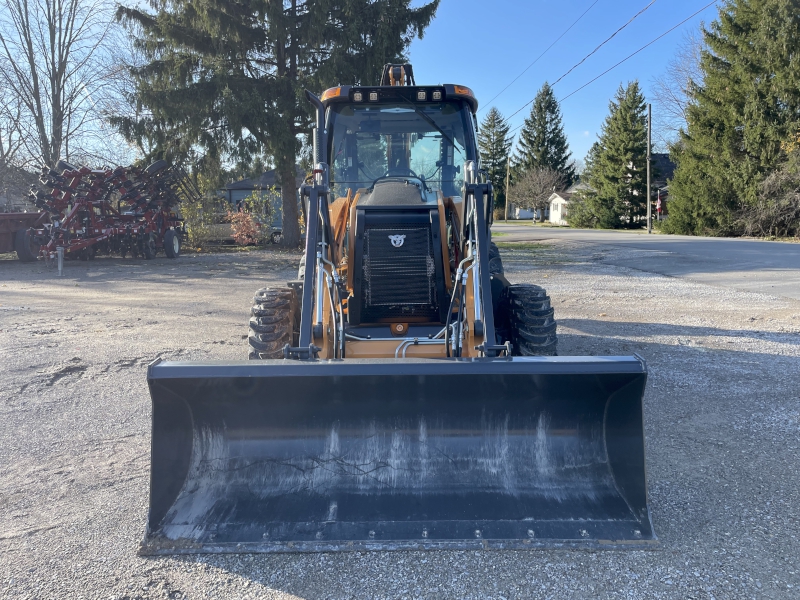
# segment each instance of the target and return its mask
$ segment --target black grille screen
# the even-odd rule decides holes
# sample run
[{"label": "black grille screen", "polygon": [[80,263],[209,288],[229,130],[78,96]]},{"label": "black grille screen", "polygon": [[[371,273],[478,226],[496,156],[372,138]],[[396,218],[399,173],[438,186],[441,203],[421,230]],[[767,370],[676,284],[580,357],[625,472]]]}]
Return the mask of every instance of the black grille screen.
[{"label": "black grille screen", "polygon": [[362,321],[368,322],[386,318],[419,317],[438,318],[438,303],[436,289],[436,271],[433,253],[433,243],[430,225],[395,225],[383,224],[367,225],[364,231],[364,254],[363,258],[364,282],[362,289]]}]

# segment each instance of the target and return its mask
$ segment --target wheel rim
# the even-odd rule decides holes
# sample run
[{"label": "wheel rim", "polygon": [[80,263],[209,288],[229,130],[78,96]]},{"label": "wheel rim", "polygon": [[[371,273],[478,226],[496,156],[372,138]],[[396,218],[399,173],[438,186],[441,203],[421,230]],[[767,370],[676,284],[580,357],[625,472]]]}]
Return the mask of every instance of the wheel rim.
[{"label": "wheel rim", "polygon": [[180,247],[180,241],[178,236],[174,235],[172,241],[173,251],[176,255],[179,251]]}]

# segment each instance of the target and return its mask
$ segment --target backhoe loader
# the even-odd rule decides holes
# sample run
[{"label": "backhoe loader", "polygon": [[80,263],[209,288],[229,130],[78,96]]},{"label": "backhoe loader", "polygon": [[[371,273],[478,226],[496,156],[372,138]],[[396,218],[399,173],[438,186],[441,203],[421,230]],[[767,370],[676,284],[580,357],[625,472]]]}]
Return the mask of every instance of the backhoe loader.
[{"label": "backhoe loader", "polygon": [[555,319],[547,291],[534,284],[509,284],[491,234],[493,191],[480,167],[475,131],[477,101],[470,89],[460,85],[416,86],[411,65],[386,65],[379,86],[337,86],[318,96],[306,93],[316,112],[313,173],[300,190],[307,217],[305,248],[297,279],[282,287],[257,290],[249,322],[249,361],[196,363],[154,361],[147,372],[153,407],[150,507],[142,554],[418,549],[427,548],[636,547],[656,543],[647,501],[642,408],[647,370],[640,356],[558,357]]}]

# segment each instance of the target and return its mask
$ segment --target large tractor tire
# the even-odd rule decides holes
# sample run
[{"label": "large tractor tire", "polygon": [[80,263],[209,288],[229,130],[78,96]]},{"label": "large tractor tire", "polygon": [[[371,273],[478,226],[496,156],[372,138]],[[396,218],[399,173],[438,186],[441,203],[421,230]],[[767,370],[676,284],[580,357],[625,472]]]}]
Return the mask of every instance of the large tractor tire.
[{"label": "large tractor tire", "polygon": [[30,229],[23,229],[16,232],[14,244],[18,259],[22,262],[32,262],[37,260],[39,250],[39,246],[32,240]]},{"label": "large tractor tire", "polygon": [[292,289],[288,288],[262,288],[256,292],[250,318],[248,342],[250,347],[248,356],[249,360],[270,359],[280,359],[284,357],[283,349],[288,344],[296,347],[299,327],[299,303],[296,292]]},{"label": "large tractor tire", "polygon": [[504,275],[504,269],[499,249],[494,242],[490,242],[488,254],[489,262],[489,271],[491,275]]},{"label": "large tractor tire", "polygon": [[516,356],[555,356],[557,352],[557,324],[554,318],[554,310],[551,306],[549,297],[545,289],[539,286],[530,284],[515,284],[507,288],[506,307],[510,336],[513,350],[512,354]]}]

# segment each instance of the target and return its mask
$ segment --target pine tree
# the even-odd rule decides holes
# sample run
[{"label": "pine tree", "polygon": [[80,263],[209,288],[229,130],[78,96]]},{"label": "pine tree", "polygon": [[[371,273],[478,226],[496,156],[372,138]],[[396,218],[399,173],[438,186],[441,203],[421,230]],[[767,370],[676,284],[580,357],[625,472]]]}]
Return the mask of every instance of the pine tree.
[{"label": "pine tree", "polygon": [[[570,199],[567,216],[567,220],[571,227],[586,228],[593,228],[597,226],[599,220],[593,211],[594,190],[590,189],[579,189]],[[588,180],[593,167],[597,162],[597,157],[601,150],[599,142],[595,141],[591,147],[585,158],[585,165],[584,170],[581,176],[581,181],[584,182]]]},{"label": "pine tree", "polygon": [[498,109],[493,106],[483,120],[479,129],[478,138],[478,145],[483,169],[487,170],[489,181],[493,184],[495,199],[495,208],[501,209],[505,208],[506,198],[506,174],[511,142],[508,134],[510,127]]},{"label": "pine tree", "polygon": [[243,162],[262,152],[275,164],[282,190],[284,243],[294,246],[300,243],[296,196],[296,166],[304,135],[307,142],[313,122],[312,110],[303,97],[303,89],[322,90],[338,83],[373,83],[379,80],[383,63],[401,61],[414,36],[421,36],[436,12],[439,0],[411,8],[411,0],[175,0],[151,3],[156,13],[145,12],[139,4],[120,9],[117,16],[137,30],[139,47],[149,63],[133,70],[136,86],[135,103],[150,113],[138,120],[117,119],[116,123],[129,139],[151,148],[150,157],[188,157],[199,148],[213,161],[224,155]]},{"label": "pine tree", "polygon": [[514,167],[516,175],[521,175],[529,169],[536,167],[548,167],[562,174],[565,187],[569,187],[575,180],[575,171],[563,126],[560,106],[549,83],[545,83],[536,95],[530,115],[525,121],[521,130],[517,153],[514,158]]},{"label": "pine tree", "polygon": [[800,76],[796,64],[800,49],[800,14],[795,0],[728,0],[719,8],[719,16],[703,34],[709,50],[701,56],[702,85],[695,84],[691,91],[691,103],[687,112],[688,126],[670,152],[678,167],[670,185],[669,216],[663,227],[668,232],[690,234],[737,234],[743,231],[742,222],[737,217],[758,202],[758,191],[761,181],[785,159],[780,144],[793,134],[800,109]]},{"label": "pine tree", "polygon": [[624,87],[621,84],[609,107],[609,113],[602,127],[599,139],[587,158],[586,182],[593,189],[585,195],[586,209],[591,216],[590,225],[601,228],[638,227],[646,212],[646,105],[637,80]]}]

